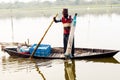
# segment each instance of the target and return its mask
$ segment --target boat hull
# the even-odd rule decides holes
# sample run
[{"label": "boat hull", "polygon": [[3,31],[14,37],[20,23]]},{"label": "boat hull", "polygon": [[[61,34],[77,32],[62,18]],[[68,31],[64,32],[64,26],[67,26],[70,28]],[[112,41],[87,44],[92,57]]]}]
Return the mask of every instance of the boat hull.
[{"label": "boat hull", "polygon": [[[97,58],[103,58],[112,57],[120,51],[116,50],[112,50],[100,49],[96,49],[82,48],[77,48],[75,49],[75,53],[74,57],[70,58],[73,59],[82,59]],[[33,56],[33,58],[40,59],[65,59],[63,51],[63,48],[62,47],[58,47],[56,48],[52,48],[51,53],[49,56],[44,56],[46,57],[42,56]],[[15,48],[5,48],[4,51],[8,53],[10,56],[15,57],[29,58],[30,56],[30,54],[24,54],[16,51],[18,50]]]}]

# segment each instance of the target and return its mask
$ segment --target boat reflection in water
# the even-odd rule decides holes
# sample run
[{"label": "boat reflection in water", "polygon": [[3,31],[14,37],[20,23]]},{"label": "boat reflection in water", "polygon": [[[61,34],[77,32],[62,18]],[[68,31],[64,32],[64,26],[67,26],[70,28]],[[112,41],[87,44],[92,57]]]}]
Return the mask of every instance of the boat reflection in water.
[{"label": "boat reflection in water", "polygon": [[65,80],[76,80],[75,77],[76,79],[75,68],[75,60],[65,60],[64,64],[65,68],[64,67],[65,75]]},{"label": "boat reflection in water", "polygon": [[[65,60],[64,63],[65,79],[66,80],[76,80],[76,76],[75,65],[75,60]],[[103,58],[99,59],[101,58],[97,59],[98,58],[94,59],[87,59],[84,61],[88,62],[99,63],[108,63],[119,64],[119,63],[115,58],[111,57],[109,58]],[[78,60],[77,59],[77,61],[78,61]]]},{"label": "boat reflection in water", "polygon": [[99,58],[89,59],[85,59],[85,61],[90,62],[91,61],[95,63],[97,62],[98,63],[110,63],[119,64],[119,60],[118,62],[114,57],[110,57],[108,58],[101,58],[97,59]]},{"label": "boat reflection in water", "polygon": [[[56,74],[56,72],[54,72],[55,71],[57,70],[55,69],[59,69],[64,70],[62,71],[64,72],[59,74],[63,76],[61,80],[63,80],[64,77],[64,80],[77,80],[75,79],[80,78],[80,74],[76,73],[78,72],[78,67],[79,67],[82,65],[78,63],[81,63],[85,61],[85,63],[89,63],[90,61],[90,64],[95,63],[101,63],[99,64],[107,63],[107,65],[115,64],[119,64],[119,63],[116,59],[112,57],[108,58],[102,58],[96,59],[98,58],[91,59],[87,59],[77,60],[79,59],[75,60],[76,59],[68,60],[54,60],[46,59],[48,60],[44,59],[35,59],[29,60],[31,59],[22,58],[14,57],[10,56],[6,58],[5,56],[1,57],[1,64],[0,69],[2,69],[1,71],[5,73],[13,72],[13,74],[20,73],[21,75],[21,71],[23,75],[21,76],[26,76],[23,74],[31,75],[31,77],[29,76],[30,77],[25,77],[23,80],[27,79],[28,80],[31,78],[31,80],[33,79],[34,80],[39,80],[37,79],[43,80],[47,80],[48,76],[50,76],[53,78],[49,80],[57,80],[52,76]],[[59,66],[58,67],[54,66],[51,67],[49,67],[49,69],[50,71],[52,68],[53,72],[53,73],[52,75],[48,70],[48,67],[46,69],[46,66],[50,66],[55,64],[53,63],[56,62],[60,62]],[[33,78],[32,76],[37,70],[37,74],[33,76],[35,77]],[[9,77],[13,78],[15,77],[11,77],[13,76],[9,74],[9,75],[6,76],[11,76]],[[17,78],[16,76],[16,80],[18,80],[19,76]],[[8,80],[10,79],[6,79],[4,80]],[[54,70],[53,70],[53,67],[54,67]],[[61,68],[62,67],[64,68]]]}]

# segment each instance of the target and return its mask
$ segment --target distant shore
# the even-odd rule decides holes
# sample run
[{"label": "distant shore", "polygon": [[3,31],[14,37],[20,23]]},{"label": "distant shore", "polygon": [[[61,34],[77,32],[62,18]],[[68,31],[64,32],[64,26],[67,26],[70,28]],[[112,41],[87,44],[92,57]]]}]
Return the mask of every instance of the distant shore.
[{"label": "distant shore", "polygon": [[8,9],[0,9],[0,18],[7,18],[12,16],[16,18],[27,17],[38,17],[45,16],[47,17],[52,16],[57,13],[60,13],[61,15],[61,11],[63,8],[67,8],[69,9],[69,13],[72,14],[74,14],[76,12],[80,15],[78,16],[88,14],[102,15],[103,14],[111,14],[113,13],[120,14],[120,7],[119,5],[115,6],[117,5],[111,5],[113,6],[109,5],[105,6],[106,5],[102,6],[104,5],[96,5],[92,6],[92,5],[90,6],[58,6],[60,7],[53,6],[47,7],[31,8],[24,8]]},{"label": "distant shore", "polygon": [[0,45],[3,46],[18,46],[18,44],[23,45],[25,45],[25,43],[15,42],[0,42]]}]

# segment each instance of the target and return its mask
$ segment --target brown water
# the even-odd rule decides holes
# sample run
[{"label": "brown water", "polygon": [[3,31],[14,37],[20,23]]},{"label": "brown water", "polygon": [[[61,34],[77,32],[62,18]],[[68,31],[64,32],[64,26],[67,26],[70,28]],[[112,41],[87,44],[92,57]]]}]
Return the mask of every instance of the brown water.
[{"label": "brown water", "polygon": [[70,61],[64,60],[49,60],[35,59],[31,60],[26,58],[15,58],[10,57],[7,53],[1,52],[0,55],[0,80],[119,80],[120,78],[119,73],[120,75],[120,67],[119,60],[116,59],[120,57],[120,55],[115,55],[115,57],[113,58],[94,59],[82,60],[74,60]]},{"label": "brown water", "polygon": [[[69,79],[76,80],[120,80],[120,63],[119,65],[120,59],[120,53],[117,54],[112,58],[99,59],[83,60],[66,61],[62,60],[41,60],[43,59],[38,60],[34,60],[19,58],[14,58],[10,57],[7,53],[0,51],[0,80],[71,80]],[[103,48],[106,49],[112,49],[119,50],[120,48],[120,25],[119,27],[120,19],[120,15],[114,14],[109,15],[105,14],[106,15],[89,15],[79,16],[77,19],[77,25],[75,35],[75,46],[78,47]],[[29,37],[31,45],[33,43],[37,43],[40,39],[46,29],[51,21],[52,17],[48,18],[44,17],[39,17],[41,18],[31,18],[13,19],[14,23],[14,41],[21,42],[25,42]],[[63,46],[62,41],[62,32],[63,28],[61,26],[63,25],[60,23],[56,24],[53,24],[48,33],[44,39],[42,43],[47,43],[52,45],[50,46]],[[1,23],[0,30],[0,41],[7,42],[8,42],[12,41],[11,36],[11,31],[10,20],[9,18],[7,19],[0,19],[0,25]]]}]

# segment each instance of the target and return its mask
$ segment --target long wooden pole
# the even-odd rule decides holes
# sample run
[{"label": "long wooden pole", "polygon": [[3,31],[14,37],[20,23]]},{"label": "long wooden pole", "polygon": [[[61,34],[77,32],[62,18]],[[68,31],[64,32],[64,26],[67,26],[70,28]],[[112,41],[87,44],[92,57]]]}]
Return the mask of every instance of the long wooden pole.
[{"label": "long wooden pole", "polygon": [[[33,57],[37,49],[41,43],[44,38],[46,34],[50,28],[54,21],[53,19],[49,26],[45,32],[43,36],[40,40],[39,42],[32,53],[30,57],[31,59]],[[55,17],[59,16],[58,15],[57,13]]]}]

